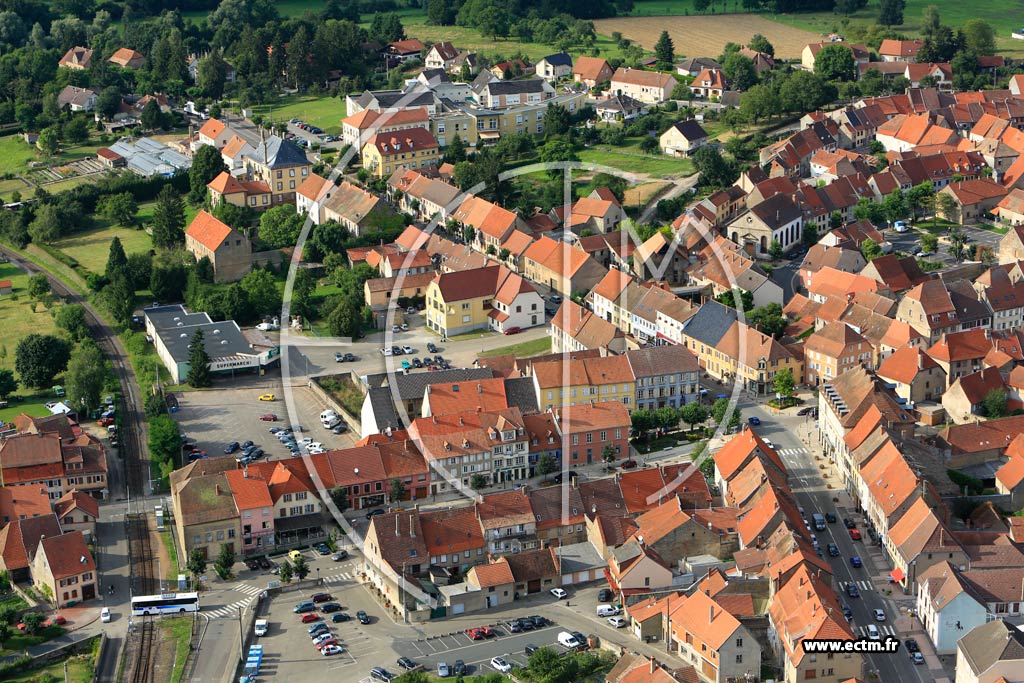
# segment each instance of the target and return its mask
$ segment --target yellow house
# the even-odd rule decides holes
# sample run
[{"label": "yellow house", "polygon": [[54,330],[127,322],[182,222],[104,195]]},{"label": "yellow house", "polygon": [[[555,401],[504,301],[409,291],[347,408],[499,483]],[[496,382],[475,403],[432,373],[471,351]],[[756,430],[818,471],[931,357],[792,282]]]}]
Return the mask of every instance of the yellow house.
[{"label": "yellow house", "polygon": [[[628,360],[624,355],[602,357],[574,358],[567,360],[546,361],[533,364],[532,369],[535,393],[540,411],[544,412],[552,408],[561,409],[566,406],[581,405],[609,401],[621,401],[630,412],[634,407],[635,377]],[[565,415],[572,420],[571,411]]]},{"label": "yellow house", "polygon": [[544,323],[543,301],[531,284],[502,265],[490,265],[485,267],[436,274],[426,289],[426,320],[428,328],[443,336],[452,336],[479,329],[491,329],[502,331],[514,328],[522,329]]},{"label": "yellow house", "polygon": [[402,168],[415,170],[437,165],[439,157],[439,146],[432,134],[426,128],[418,127],[409,129],[376,134],[368,140],[361,150],[363,168],[378,178],[388,178],[397,170]]}]

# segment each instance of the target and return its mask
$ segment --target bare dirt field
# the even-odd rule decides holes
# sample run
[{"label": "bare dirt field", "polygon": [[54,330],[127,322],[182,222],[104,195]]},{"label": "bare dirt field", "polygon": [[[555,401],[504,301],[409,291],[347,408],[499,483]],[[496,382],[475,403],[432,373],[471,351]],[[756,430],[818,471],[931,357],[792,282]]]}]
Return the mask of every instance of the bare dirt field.
[{"label": "bare dirt field", "polygon": [[663,29],[667,30],[673,40],[676,54],[688,57],[718,56],[727,42],[743,44],[755,33],[763,34],[775,47],[776,57],[787,58],[799,58],[804,45],[822,40],[817,34],[778,23],[757,15],[749,14],[730,15],[631,17],[598,20],[594,22],[597,32],[605,36],[617,31],[648,49],[652,50]]}]

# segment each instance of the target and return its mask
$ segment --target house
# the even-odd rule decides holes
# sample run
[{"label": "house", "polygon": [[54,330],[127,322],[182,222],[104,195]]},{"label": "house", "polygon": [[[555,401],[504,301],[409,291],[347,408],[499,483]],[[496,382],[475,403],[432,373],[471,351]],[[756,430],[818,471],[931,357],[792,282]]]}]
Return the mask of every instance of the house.
[{"label": "house", "polygon": [[311,174],[296,188],[296,211],[300,214],[306,214],[314,225],[318,225],[325,220],[323,206],[325,200],[329,197],[335,186],[331,181],[319,175]]},{"label": "house", "polygon": [[637,541],[633,540],[612,548],[608,559],[609,569],[609,582],[616,590],[624,592],[649,592],[653,589],[670,587],[672,583],[672,572],[667,563],[658,556],[656,552]]},{"label": "house", "polygon": [[272,135],[261,140],[257,146],[253,155],[244,157],[244,165],[250,180],[262,181],[272,188],[272,204],[294,203],[296,189],[312,171],[312,164],[301,149],[291,142],[275,135]]},{"label": "house", "polygon": [[940,280],[930,280],[917,285],[904,294],[898,305],[895,318],[910,325],[923,335],[927,335],[929,344],[935,344],[943,334],[958,332],[962,329],[959,312],[953,302],[951,293],[944,282]]},{"label": "house", "polygon": [[[337,222],[343,225],[351,234],[356,236],[381,230],[386,226],[393,224],[397,216],[392,207],[376,195],[347,181],[343,181],[328,193],[321,203],[321,209],[324,220]],[[381,273],[387,277],[391,273]]]},{"label": "house", "polygon": [[53,503],[53,511],[65,532],[74,531],[80,531],[86,539],[91,541],[96,538],[96,526],[99,515],[99,505],[97,499],[85,493],[73,488]]},{"label": "house", "polygon": [[121,68],[135,70],[141,69],[145,63],[145,57],[140,53],[134,50],[127,48],[120,48],[114,52],[112,56],[107,61]]},{"label": "house", "polygon": [[242,557],[267,552],[275,545],[274,505],[268,482],[259,475],[258,471],[246,468],[227,471],[225,475],[232,493],[241,523],[240,550]]},{"label": "house", "polygon": [[537,548],[536,533],[536,519],[531,506],[530,500],[523,489],[516,491],[506,491],[486,495],[474,505],[476,516],[482,529],[489,552],[493,554],[516,553]]},{"label": "house", "polygon": [[998,253],[999,263],[1004,264],[1015,263],[1024,259],[1024,226],[1013,225],[1008,231],[1000,240]]},{"label": "house", "polygon": [[631,455],[629,440],[631,425],[629,410],[623,403],[614,400],[565,406],[551,410],[561,436],[564,451],[568,457],[567,467],[589,465],[603,460],[610,461],[628,459]]},{"label": "house", "polygon": [[19,433],[7,436],[0,445],[0,479],[4,486],[20,486],[45,487],[51,500],[58,500],[73,488],[98,498],[107,496],[107,465],[105,449],[98,439],[83,431],[76,425],[52,431],[38,431],[34,433],[23,430]]},{"label": "house", "polygon": [[1006,385],[1000,372],[995,368],[985,368],[972,373],[962,375],[953,380],[942,396],[942,404],[948,416],[957,424],[973,421],[984,415],[984,401],[990,392],[997,391],[1005,391]]},{"label": "house", "polygon": [[947,127],[933,123],[929,116],[925,114],[898,114],[877,128],[875,138],[887,152],[910,152],[919,146],[944,145],[955,145],[958,139],[956,132]]},{"label": "house", "polygon": [[85,70],[89,68],[94,51],[93,49],[77,46],[67,49],[67,51],[58,62],[58,67],[67,68],[73,70]]},{"label": "house", "polygon": [[984,361],[995,345],[989,330],[980,328],[959,332],[942,334],[937,342],[925,351],[947,374],[947,386],[951,386],[957,378],[982,370]]},{"label": "house", "polygon": [[359,94],[348,94],[345,99],[348,116],[352,116],[368,109],[381,113],[412,109],[426,108],[427,112],[432,116],[438,113],[438,101],[434,93],[417,82],[417,85],[408,91],[402,90],[391,90],[365,91]]},{"label": "house", "polygon": [[614,231],[617,226],[626,216],[625,212],[616,196],[610,193],[606,196],[600,196],[596,191],[585,197],[582,197],[571,205],[568,218],[565,214],[565,205],[554,207],[550,215],[552,219],[558,222],[575,233],[579,233],[586,229],[602,234]]},{"label": "house", "polygon": [[418,606],[431,606],[430,601],[420,587],[419,577],[424,575],[429,565],[429,556],[421,526],[419,511],[415,509],[389,512],[371,519],[363,544],[364,561],[362,567],[368,582],[394,605],[402,606],[404,612],[414,614]]},{"label": "house", "polygon": [[223,147],[221,155],[226,167],[230,171],[234,171],[240,169],[244,169],[244,161],[246,157],[254,156],[256,150],[249,142],[237,135],[233,135]]},{"label": "house", "polygon": [[967,566],[970,561],[968,552],[940,517],[945,512],[940,506],[934,511],[924,497],[918,497],[901,518],[892,526],[884,540],[885,547],[893,561],[894,569],[889,572],[890,579],[903,587],[905,593],[915,594],[923,585],[920,578],[927,570],[936,565],[948,562],[956,566]]},{"label": "house", "polygon": [[439,154],[437,141],[427,129],[419,127],[386,133],[377,133],[368,140],[361,150],[363,168],[378,178],[389,178],[394,171],[400,168],[413,169],[428,167],[437,165]]},{"label": "house", "polygon": [[463,50],[457,55],[449,69],[449,73],[456,75],[461,74],[463,66],[465,65],[471,77],[476,75],[479,71],[481,67],[479,56],[475,53]]},{"label": "house", "polygon": [[32,566],[40,542],[43,538],[60,536],[63,532],[56,517],[52,512],[41,516],[22,519],[14,519],[0,528],[0,570],[6,571],[10,581],[26,582],[32,579]]},{"label": "house", "polygon": [[728,87],[728,83],[722,71],[717,69],[703,69],[693,80],[689,87],[694,96],[708,99],[721,97]]},{"label": "house", "polygon": [[954,562],[946,560],[933,564],[923,571],[918,572],[917,579],[918,587],[916,604],[918,617],[938,655],[948,655],[956,650],[958,640],[978,626],[987,623],[987,611],[984,598],[977,593],[973,585],[964,579]]},{"label": "house", "polygon": [[514,328],[524,329],[544,323],[543,300],[531,284],[503,266],[491,265],[483,268],[436,274],[426,291],[426,326],[446,338],[477,329],[510,330]]},{"label": "house", "polygon": [[58,535],[42,537],[32,559],[31,570],[33,583],[49,598],[58,609],[96,598],[98,581],[95,562],[80,531],[72,531]]},{"label": "house", "polygon": [[1002,681],[1008,682],[1019,678],[1019,673],[1024,665],[1024,633],[1009,622],[996,618],[975,628],[961,637],[956,644],[956,683],[998,683]]},{"label": "house", "polygon": [[215,207],[222,202],[259,211],[269,208],[271,204],[271,189],[265,182],[239,179],[223,171],[207,185],[211,207]]},{"label": "house", "polygon": [[568,54],[564,52],[550,55],[539,60],[535,66],[536,75],[549,82],[552,82],[571,75],[573,71],[573,64],[572,57]]},{"label": "house", "polygon": [[676,566],[685,558],[697,555],[708,555],[717,556],[721,554],[721,543],[718,533],[708,528],[685,511],[681,500],[673,497],[656,507],[638,516],[634,521],[637,527],[632,538],[653,549],[665,561],[671,566]]},{"label": "house", "polygon": [[509,81],[496,80],[487,83],[474,90],[476,99],[481,107],[494,108],[504,108],[519,105],[526,105],[542,103],[551,99],[555,93],[554,87],[547,81],[539,78],[524,79]]},{"label": "house", "polygon": [[[1014,227],[1024,225],[1024,190],[1016,188],[1009,192],[997,205],[992,211],[993,215],[1002,223]],[[1009,231],[1000,241],[1000,246],[1007,238],[1014,240],[1019,241],[1020,237],[1015,236],[1011,238]]]},{"label": "house", "polygon": [[810,335],[806,340],[804,346],[805,383],[810,386],[818,386],[831,380],[855,366],[865,364],[870,365],[872,355],[871,344],[854,329],[845,323],[837,321],[830,321]]},{"label": "house", "polygon": [[866,63],[870,61],[870,50],[866,45],[841,42],[823,42],[806,45],[803,49],[801,55],[801,64],[803,68],[813,72],[816,56],[824,46],[837,45],[850,49],[853,55],[856,64]]},{"label": "house", "polygon": [[11,280],[0,280],[0,296],[9,295],[12,293],[13,289]]},{"label": "house", "polygon": [[433,44],[428,50],[424,58],[424,67],[427,69],[442,69],[446,71],[452,71],[454,64],[460,53],[453,45],[450,41],[442,41]]},{"label": "house", "polygon": [[750,256],[757,258],[768,258],[773,244],[778,243],[784,253],[801,243],[803,228],[803,213],[788,195],[778,194],[750,208],[746,215],[741,215],[724,228],[730,240],[744,248]]},{"label": "house", "polygon": [[567,358],[533,363],[531,369],[538,409],[542,411],[557,408],[609,401],[620,401],[632,411],[635,392],[635,381],[627,359],[623,356],[589,357],[579,357],[575,354],[568,354]]},{"label": "house", "polygon": [[893,385],[896,395],[911,405],[925,401],[939,401],[947,385],[945,371],[922,349],[908,343],[887,356],[878,367],[876,373],[879,378]]},{"label": "house", "polygon": [[758,666],[761,660],[761,647],[753,633],[715,599],[700,591],[694,591],[668,619],[666,624],[673,647],[678,650],[679,655],[694,665],[701,680],[710,683],[726,683],[730,681],[744,680],[752,666]]},{"label": "house", "polygon": [[744,47],[739,50],[739,54],[751,60],[754,66],[755,71],[759,76],[765,72],[774,69],[776,64],[773,56],[767,53],[754,50]]},{"label": "house", "polygon": [[614,72],[611,78],[611,92],[616,95],[626,95],[647,104],[659,104],[668,100],[677,82],[671,75],[639,69],[632,69],[628,67],[621,67]]},{"label": "house", "polygon": [[607,270],[587,253],[564,242],[557,241],[545,236],[533,242],[523,254],[523,272],[525,277],[533,282],[550,288],[565,297],[570,297],[574,292],[589,291],[603,278]]},{"label": "house", "polygon": [[860,270],[860,275],[872,278],[881,284],[887,290],[897,295],[930,279],[928,275],[921,271],[916,259],[910,256],[900,258],[893,254],[886,254],[865,264],[864,268]]},{"label": "house", "polygon": [[207,257],[213,266],[215,282],[231,282],[238,281],[250,271],[252,264],[252,246],[250,240],[239,232],[219,220],[205,210],[201,210],[191,222],[185,232],[186,242],[185,247],[197,261]]},{"label": "house", "polygon": [[662,153],[671,156],[688,156],[706,144],[708,137],[707,133],[696,120],[692,119],[678,122],[673,125],[660,136],[659,143]]},{"label": "house", "polygon": [[698,400],[699,392],[699,376],[700,370],[697,358],[689,349],[680,345],[665,345],[661,346],[648,346],[637,349],[629,349],[625,354],[635,379],[636,391],[635,405],[637,409],[655,410],[667,406],[678,408],[684,405]]},{"label": "house", "polygon": [[396,41],[389,43],[385,50],[385,54],[389,61],[400,63],[410,59],[419,58],[422,53],[425,49],[425,45],[419,40],[414,38]]},{"label": "house", "polygon": [[952,80],[953,76],[952,69],[949,63],[941,63],[919,64],[912,63],[907,65],[903,75],[910,83],[912,88],[917,88],[921,87],[921,81],[926,78],[932,79],[935,83],[935,87],[944,90],[948,90],[952,89]]},{"label": "house", "polygon": [[955,207],[951,215],[944,216],[949,220],[963,224],[974,223],[983,218],[997,206],[1007,195],[1007,189],[989,178],[952,182],[939,192],[952,197]]},{"label": "house", "polygon": [[900,62],[915,63],[917,53],[923,45],[923,41],[918,39],[912,40],[884,39],[881,44],[878,50],[878,54],[883,62]]},{"label": "house", "polygon": [[457,576],[473,567],[486,562],[486,545],[481,528],[473,507],[469,505],[441,510],[436,510],[420,513],[420,523],[429,555],[431,567],[439,567],[447,569],[453,576]]},{"label": "house", "polygon": [[600,84],[611,79],[613,74],[613,70],[605,59],[597,57],[579,56],[576,60],[572,67],[572,74],[574,82],[582,83],[591,88],[595,88]]},{"label": "house", "polygon": [[212,117],[205,121],[203,125],[198,131],[197,136],[199,144],[213,146],[219,149],[224,148],[231,139],[236,136],[235,132],[225,124],[219,120]]},{"label": "house", "polygon": [[398,479],[405,486],[405,499],[414,501],[426,498],[430,487],[430,470],[417,444],[412,439],[402,439],[393,431],[391,437],[386,441],[330,451],[322,454],[311,456],[311,462],[318,478],[330,489],[341,488],[341,494],[347,497],[349,509],[360,510],[384,504],[390,495],[393,480]]},{"label": "house", "polygon": [[342,120],[342,138],[345,143],[361,150],[374,134],[388,133],[415,128],[429,128],[429,116],[426,107],[402,108],[397,111],[379,112],[373,109],[365,109]]},{"label": "house", "polygon": [[67,85],[58,95],[57,100],[57,104],[62,109],[66,107],[72,112],[89,111],[94,109],[97,98],[97,93],[89,89],[71,85]]},{"label": "house", "polygon": [[686,59],[675,65],[676,73],[683,76],[696,76],[702,71],[706,69],[712,69],[721,70],[722,66],[718,62],[711,58],[705,57],[696,57],[698,58]]},{"label": "house", "polygon": [[238,550],[241,531],[238,512],[225,472],[234,469],[236,465],[230,457],[214,460],[199,460],[171,474],[171,490],[175,529],[179,548],[188,555],[197,550],[209,561],[218,556],[222,545],[227,545],[233,552]]},{"label": "house", "polygon": [[647,105],[626,95],[616,95],[597,101],[592,105],[599,119],[604,122],[611,123],[620,123],[633,120],[647,112]]},{"label": "house", "polygon": [[589,349],[599,350],[602,355],[625,352],[626,344],[624,333],[614,325],[593,312],[582,307],[571,300],[564,300],[551,320],[552,353],[583,351]]}]

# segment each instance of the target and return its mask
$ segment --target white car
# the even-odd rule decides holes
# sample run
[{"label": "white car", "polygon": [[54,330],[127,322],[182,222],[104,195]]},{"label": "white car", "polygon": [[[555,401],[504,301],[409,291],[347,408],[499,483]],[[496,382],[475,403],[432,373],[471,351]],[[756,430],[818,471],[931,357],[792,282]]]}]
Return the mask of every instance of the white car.
[{"label": "white car", "polygon": [[767,447],[768,447],[774,450],[776,448],[774,443],[771,440],[767,439],[763,439],[763,441]]},{"label": "white car", "polygon": [[405,345],[402,348],[404,354],[409,355],[413,354],[415,352],[414,351],[411,346]]},{"label": "white car", "polygon": [[344,652],[344,647],[337,645],[330,645],[321,649],[321,654],[324,656],[329,656],[337,654]]},{"label": "white car", "polygon": [[511,665],[502,657],[498,656],[493,658],[490,662],[491,666],[501,673],[508,673],[511,669]]},{"label": "white car", "polygon": [[311,447],[308,451],[309,456],[310,455],[317,455],[322,454],[326,452],[323,448]]},{"label": "white car", "polygon": [[388,357],[392,356],[392,351],[391,347],[382,347],[381,352],[384,357]]},{"label": "white car", "polygon": [[567,593],[564,589],[558,588],[554,588],[549,592],[558,599],[563,599],[567,597]]},{"label": "white car", "polygon": [[868,625],[867,630],[868,638],[871,640],[880,640],[881,636],[879,631],[877,627],[873,625]]},{"label": "white car", "polygon": [[874,609],[873,614],[875,621],[880,622],[886,622],[886,615],[884,611],[880,609]]},{"label": "white car", "polygon": [[893,227],[897,233],[901,233],[908,232],[909,230],[904,221],[899,220],[894,222]]},{"label": "white car", "polygon": [[279,325],[271,322],[264,322],[257,325],[256,328],[261,331],[272,331],[281,329]]},{"label": "white car", "polygon": [[312,640],[313,644],[316,645],[322,642],[330,640],[336,637],[332,633],[327,632],[318,636]]},{"label": "white car", "polygon": [[107,623],[111,621],[111,613],[109,607],[103,607],[100,614],[100,619],[102,623]]},{"label": "white car", "polygon": [[607,619],[608,623],[615,628],[621,628],[626,626],[628,622],[623,617],[619,616],[614,616]]}]

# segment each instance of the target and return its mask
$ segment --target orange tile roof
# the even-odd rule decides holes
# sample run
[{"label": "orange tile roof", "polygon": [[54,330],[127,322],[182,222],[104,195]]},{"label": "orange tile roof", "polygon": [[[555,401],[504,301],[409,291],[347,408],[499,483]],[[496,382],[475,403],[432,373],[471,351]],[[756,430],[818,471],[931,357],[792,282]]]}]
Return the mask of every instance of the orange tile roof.
[{"label": "orange tile roof", "polygon": [[881,378],[893,380],[901,383],[910,384],[920,371],[937,367],[937,363],[923,349],[908,344],[898,349],[887,357],[879,366],[876,374]]},{"label": "orange tile roof", "polygon": [[83,534],[79,531],[74,531],[69,533],[41,538],[38,551],[44,552],[52,576],[55,581],[80,575],[87,572],[95,572],[96,566],[92,556],[85,542]]},{"label": "orange tile roof", "polygon": [[211,181],[206,185],[209,189],[221,195],[243,193],[245,189],[240,181],[225,171],[222,171]]},{"label": "orange tile roof", "polygon": [[420,513],[420,522],[426,546],[432,557],[454,553],[459,554],[485,547],[485,543],[481,526],[471,505],[445,510],[439,510]]},{"label": "orange tile roof", "polygon": [[844,439],[848,449],[852,451],[859,447],[879,426],[883,425],[884,419],[881,413],[876,406],[872,404],[868,408],[860,420],[854,428],[847,433]]},{"label": "orange tile roof", "polygon": [[205,210],[200,210],[187,229],[185,233],[212,251],[216,251],[233,230]]},{"label": "orange tile roof", "polygon": [[[13,520],[43,516],[51,513],[51,504],[45,486],[0,486],[0,526]],[[55,505],[68,507],[72,504],[71,500],[72,492],[68,492]],[[98,506],[97,506],[94,514],[98,514]],[[62,516],[64,512],[58,512],[58,516]]]},{"label": "orange tile roof", "polygon": [[313,201],[317,201],[323,198],[327,192],[334,185],[329,180],[314,173],[312,173],[302,182],[296,190],[296,193]]},{"label": "orange tile roof", "polygon": [[644,543],[648,545],[653,545],[669,534],[691,521],[692,517],[682,510],[679,500],[672,498],[638,516],[635,521],[639,529],[633,534],[634,538],[642,538]]},{"label": "orange tile roof", "polygon": [[535,518],[529,498],[524,491],[506,491],[486,495],[475,505],[476,513],[482,527],[486,530],[495,529],[520,524],[527,525],[535,522]]},{"label": "orange tile roof", "polygon": [[238,510],[253,509],[271,507],[273,503],[267,481],[261,477],[251,476],[245,469],[237,469],[224,473],[227,479]]},{"label": "orange tile roof", "polygon": [[872,497],[884,515],[888,517],[907,501],[917,487],[917,476],[891,441],[885,444],[874,458],[866,464],[862,470],[862,477]]},{"label": "orange tile roof", "polygon": [[946,362],[979,359],[984,358],[994,346],[990,331],[986,329],[977,328],[972,330],[945,334],[932,347],[927,350],[927,354],[932,358]]},{"label": "orange tile roof", "polygon": [[477,580],[481,588],[488,588],[508,584],[515,583],[511,568],[508,562],[504,557],[490,564],[478,565],[469,570],[476,574]]},{"label": "orange tile roof", "polygon": [[658,495],[665,490],[663,477],[659,469],[654,468],[627,471],[621,474],[619,480],[619,487],[627,509],[631,513],[641,512],[653,509],[661,505],[666,495]]},{"label": "orange tile roof", "polygon": [[573,67],[573,74],[578,76],[583,80],[597,80],[600,76],[602,70],[611,70],[606,60],[595,57],[581,56],[577,57]]},{"label": "orange tile roof", "polygon": [[114,52],[108,61],[115,63],[123,67],[129,65],[131,62],[144,59],[144,56],[140,53],[129,48],[120,48]]},{"label": "orange tile roof", "polygon": [[[996,472],[995,477],[1007,490],[1011,491],[1021,484],[1024,479],[1024,456],[1018,455],[1009,458]],[[1024,438],[1024,435],[1018,434],[1011,443],[1011,446],[1015,443]]]},{"label": "orange tile roof", "polygon": [[751,457],[765,457],[780,471],[784,473],[787,471],[785,465],[774,450],[768,447],[755,431],[749,428],[744,428],[744,430],[727,441],[718,452],[714,454],[715,466],[722,478],[728,481],[748,462]]},{"label": "orange tile roof", "polygon": [[680,642],[686,640],[686,633],[692,634],[695,639],[699,639],[717,652],[741,626],[740,622],[714,599],[698,591],[689,596],[685,602],[685,608],[677,611],[672,620],[672,630]]},{"label": "orange tile roof", "polygon": [[198,131],[199,134],[213,139],[217,138],[222,133],[226,127],[226,125],[217,119],[210,117]]},{"label": "orange tile roof", "polygon": [[462,413],[479,409],[486,411],[507,409],[509,407],[503,377],[470,381],[438,383],[429,385],[426,390],[431,414],[439,416]]},{"label": "orange tile roof", "polygon": [[[80,509],[95,519],[99,518],[99,507],[98,500],[87,493],[81,492],[76,489],[71,489],[54,503],[54,511],[60,519],[77,509]],[[45,510],[38,500],[32,516],[47,514],[50,510],[47,504]],[[0,491],[0,500],[2,500],[2,492],[8,488],[24,489],[29,487],[2,487]],[[45,496],[45,488],[37,494]],[[2,505],[0,505],[0,515],[2,515]],[[19,510],[20,514],[25,514],[24,510]]]}]

